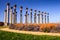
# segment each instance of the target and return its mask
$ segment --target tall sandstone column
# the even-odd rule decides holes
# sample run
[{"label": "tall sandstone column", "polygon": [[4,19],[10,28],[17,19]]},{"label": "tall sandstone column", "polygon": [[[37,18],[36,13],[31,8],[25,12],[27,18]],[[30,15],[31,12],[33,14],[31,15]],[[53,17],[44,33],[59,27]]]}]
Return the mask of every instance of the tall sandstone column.
[{"label": "tall sandstone column", "polygon": [[28,22],[28,8],[26,8],[25,20],[26,25]]},{"label": "tall sandstone column", "polygon": [[42,20],[42,25],[43,23],[43,11],[41,14]]},{"label": "tall sandstone column", "polygon": [[47,13],[47,23],[49,23],[49,13]]},{"label": "tall sandstone column", "polygon": [[46,12],[44,13],[45,19],[45,25],[46,23]]},{"label": "tall sandstone column", "polygon": [[16,24],[17,22],[17,11],[15,17],[16,15]]},{"label": "tall sandstone column", "polygon": [[13,11],[12,18],[12,24],[14,24],[14,13]]},{"label": "tall sandstone column", "polygon": [[37,15],[38,17],[38,24],[40,24],[40,11],[39,10]]},{"label": "tall sandstone column", "polygon": [[10,5],[11,4],[7,3],[7,14],[6,18],[7,16],[7,22],[9,26],[9,17]]},{"label": "tall sandstone column", "polygon": [[14,24],[18,23],[17,22],[17,16],[16,7],[16,3],[14,6]]},{"label": "tall sandstone column", "polygon": [[20,23],[22,23],[22,9],[23,7],[21,5],[20,10]]},{"label": "tall sandstone column", "polygon": [[12,24],[12,17],[13,11],[13,7],[11,7],[10,10],[10,24]]},{"label": "tall sandstone column", "polygon": [[32,11],[34,10],[30,9],[30,22],[32,25]]},{"label": "tall sandstone column", "polygon": [[37,10],[34,10],[34,23],[36,23],[36,14]]},{"label": "tall sandstone column", "polygon": [[4,13],[4,26],[7,26],[7,10],[5,10]]}]

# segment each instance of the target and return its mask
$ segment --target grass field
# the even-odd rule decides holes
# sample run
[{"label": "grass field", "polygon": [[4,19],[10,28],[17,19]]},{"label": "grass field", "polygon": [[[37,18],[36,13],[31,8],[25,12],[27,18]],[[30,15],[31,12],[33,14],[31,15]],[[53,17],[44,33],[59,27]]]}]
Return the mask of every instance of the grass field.
[{"label": "grass field", "polygon": [[60,36],[53,36],[41,35],[40,36],[27,34],[23,34],[10,32],[2,31],[0,31],[0,40],[60,40]]}]

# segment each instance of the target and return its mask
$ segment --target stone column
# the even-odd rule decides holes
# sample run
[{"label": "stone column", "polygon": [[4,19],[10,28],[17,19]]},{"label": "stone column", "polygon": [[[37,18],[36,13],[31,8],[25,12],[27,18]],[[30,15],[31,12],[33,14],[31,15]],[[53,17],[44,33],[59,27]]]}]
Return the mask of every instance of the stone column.
[{"label": "stone column", "polygon": [[26,8],[25,20],[26,25],[28,22],[28,8]]},{"label": "stone column", "polygon": [[17,22],[17,11],[15,17],[16,15],[16,24]]},{"label": "stone column", "polygon": [[25,13],[25,24],[27,24],[27,15]]},{"label": "stone column", "polygon": [[17,17],[16,8],[16,3],[14,6],[14,24],[18,23],[17,22],[17,20],[16,17],[17,19],[16,15]]},{"label": "stone column", "polygon": [[6,15],[7,19],[6,18],[8,24],[9,26],[9,15],[10,5],[11,4],[7,3],[7,17]]},{"label": "stone column", "polygon": [[4,13],[4,26],[7,26],[7,10],[5,10]]},{"label": "stone column", "polygon": [[13,11],[12,18],[12,24],[16,23],[13,21],[15,20],[14,17],[14,13]]},{"label": "stone column", "polygon": [[36,23],[36,11],[38,10],[34,10],[34,23]]},{"label": "stone column", "polygon": [[20,23],[22,23],[22,9],[23,7],[21,5],[20,10]]},{"label": "stone column", "polygon": [[45,19],[45,25],[46,23],[46,12],[44,13]]},{"label": "stone column", "polygon": [[47,23],[49,23],[49,13],[47,13]]},{"label": "stone column", "polygon": [[43,23],[43,11],[41,14],[42,20],[42,25]]},{"label": "stone column", "polygon": [[32,9],[30,9],[30,22],[32,25]]},{"label": "stone column", "polygon": [[38,24],[40,24],[40,11],[39,10],[37,15],[38,17]]},{"label": "stone column", "polygon": [[10,24],[12,24],[12,19],[13,7],[11,7],[10,10]]}]

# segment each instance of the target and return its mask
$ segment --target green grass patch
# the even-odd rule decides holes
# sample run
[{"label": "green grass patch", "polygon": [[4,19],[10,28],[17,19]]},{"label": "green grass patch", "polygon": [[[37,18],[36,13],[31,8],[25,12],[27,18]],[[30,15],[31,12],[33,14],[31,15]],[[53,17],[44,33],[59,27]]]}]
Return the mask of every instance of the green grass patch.
[{"label": "green grass patch", "polygon": [[37,36],[39,35],[34,35],[26,34],[16,33],[3,31],[0,31],[0,40],[60,40],[60,36],[53,36],[41,35]]}]

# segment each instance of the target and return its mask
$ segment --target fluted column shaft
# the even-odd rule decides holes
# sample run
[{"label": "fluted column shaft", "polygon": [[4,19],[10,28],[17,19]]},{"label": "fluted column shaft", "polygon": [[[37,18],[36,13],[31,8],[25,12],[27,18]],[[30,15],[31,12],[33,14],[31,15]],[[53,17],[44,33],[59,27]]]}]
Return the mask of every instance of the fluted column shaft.
[{"label": "fluted column shaft", "polygon": [[45,20],[45,25],[46,23],[46,11],[44,14]]},{"label": "fluted column shaft", "polygon": [[12,24],[12,17],[13,9],[12,11],[13,7],[11,7],[10,10],[10,24]]},{"label": "fluted column shaft", "polygon": [[32,25],[32,9],[30,9],[30,22]]},{"label": "fluted column shaft", "polygon": [[14,24],[18,23],[17,22],[17,14],[16,9],[16,5],[14,5]]},{"label": "fluted column shaft", "polygon": [[42,25],[43,23],[43,12],[41,13],[42,19]]},{"label": "fluted column shaft", "polygon": [[7,10],[5,10],[4,13],[4,25],[7,26]]},{"label": "fluted column shaft", "polygon": [[49,12],[47,15],[47,23],[49,23]]},{"label": "fluted column shaft", "polygon": [[28,8],[26,8],[25,20],[26,25],[28,22]]},{"label": "fluted column shaft", "polygon": [[35,12],[34,15],[34,23],[36,23],[36,10],[33,12]]},{"label": "fluted column shaft", "polygon": [[20,10],[20,23],[22,23],[22,9],[23,7],[21,5]]},{"label": "fluted column shaft", "polygon": [[25,24],[27,24],[27,15],[25,13]]},{"label": "fluted column shaft", "polygon": [[37,14],[38,18],[38,24],[40,24],[40,15],[40,11],[38,11],[39,14]]},{"label": "fluted column shaft", "polygon": [[7,3],[7,17],[6,15],[7,19],[6,18],[8,24],[9,26],[9,17],[10,5],[11,4]]}]

